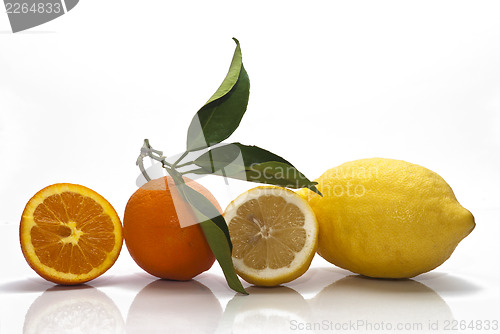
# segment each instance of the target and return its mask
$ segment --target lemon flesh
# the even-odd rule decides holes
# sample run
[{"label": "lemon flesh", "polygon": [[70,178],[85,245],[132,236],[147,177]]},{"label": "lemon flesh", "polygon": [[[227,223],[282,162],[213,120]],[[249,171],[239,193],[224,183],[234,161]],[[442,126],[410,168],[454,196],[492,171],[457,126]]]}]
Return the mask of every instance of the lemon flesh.
[{"label": "lemon flesh", "polygon": [[224,216],[227,222],[233,247],[232,258],[236,272],[245,280],[250,283],[263,286],[273,286],[288,282],[302,275],[308,268],[316,251],[317,243],[318,225],[312,210],[306,201],[292,191],[278,187],[257,187],[242,194],[231,203],[225,211]]},{"label": "lemon flesh", "polygon": [[316,180],[323,197],[302,190],[298,191],[309,203],[315,212],[319,226],[318,253],[328,261],[340,267],[366,276],[388,278],[409,278],[434,269],[448,259],[460,241],[468,235],[475,227],[474,216],[459,204],[450,186],[437,174],[421,166],[398,160],[375,158],[352,161],[329,170]]}]

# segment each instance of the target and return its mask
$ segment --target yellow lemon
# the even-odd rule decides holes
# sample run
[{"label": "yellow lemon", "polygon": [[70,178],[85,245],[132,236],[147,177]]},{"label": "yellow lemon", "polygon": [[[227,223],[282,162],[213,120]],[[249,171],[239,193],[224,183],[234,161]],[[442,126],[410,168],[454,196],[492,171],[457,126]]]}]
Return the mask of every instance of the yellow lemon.
[{"label": "yellow lemon", "polygon": [[323,197],[303,189],[297,192],[308,201],[316,215],[319,226],[318,253],[328,261],[340,267],[365,276],[387,278],[405,278],[412,277],[436,268],[448,259],[460,241],[475,228],[474,216],[459,204],[450,186],[437,174],[421,166],[398,160],[375,158],[352,161],[329,170],[316,180]]},{"label": "yellow lemon", "polygon": [[229,204],[224,213],[233,246],[232,257],[236,273],[246,281],[253,284],[263,286],[275,286],[295,279],[302,275],[309,267],[317,248],[318,226],[315,216],[311,208],[305,200],[294,192],[284,188],[269,186],[254,188],[242,194]]}]

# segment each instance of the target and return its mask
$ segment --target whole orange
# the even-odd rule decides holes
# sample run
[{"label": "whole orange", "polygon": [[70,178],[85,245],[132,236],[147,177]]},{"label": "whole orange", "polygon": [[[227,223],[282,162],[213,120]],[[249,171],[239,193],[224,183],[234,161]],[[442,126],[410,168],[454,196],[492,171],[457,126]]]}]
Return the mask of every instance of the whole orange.
[{"label": "whole orange", "polygon": [[[148,182],[136,191],[130,198],[126,206],[123,220],[125,243],[131,256],[140,267],[150,274],[162,278],[176,280],[188,280],[211,268],[215,259],[202,230],[189,205],[184,202],[171,177],[163,177]],[[221,208],[213,195],[205,188],[194,181],[185,178],[186,184],[209,199],[216,208],[221,212]]]}]

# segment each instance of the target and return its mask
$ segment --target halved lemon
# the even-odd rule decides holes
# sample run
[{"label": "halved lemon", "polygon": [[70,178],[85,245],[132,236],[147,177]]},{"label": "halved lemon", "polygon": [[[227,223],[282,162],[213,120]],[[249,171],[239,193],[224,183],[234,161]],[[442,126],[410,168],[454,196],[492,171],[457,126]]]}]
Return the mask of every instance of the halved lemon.
[{"label": "halved lemon", "polygon": [[262,186],[250,190],[242,194],[229,204],[224,213],[225,219],[228,225],[231,240],[233,244],[232,259],[237,274],[249,283],[262,286],[274,286],[294,280],[303,274],[309,267],[316,251],[318,235],[318,225],[314,214],[308,203],[293,191],[283,188],[270,186],[266,187]]},{"label": "halved lemon", "polygon": [[41,190],[32,197],[27,204],[22,215],[20,226],[20,241],[23,254],[28,263],[39,275],[48,280],[60,284],[72,285],[86,282],[99,276],[109,269],[118,258],[123,242],[121,222],[116,212],[109,202],[93,190],[80,185],[64,183],[49,186]]}]

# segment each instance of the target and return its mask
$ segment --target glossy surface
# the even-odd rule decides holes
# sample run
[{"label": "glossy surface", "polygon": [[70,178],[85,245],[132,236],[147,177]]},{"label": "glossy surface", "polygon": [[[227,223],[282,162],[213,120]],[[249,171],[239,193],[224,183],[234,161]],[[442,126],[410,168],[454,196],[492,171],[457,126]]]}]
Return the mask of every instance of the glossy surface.
[{"label": "glossy surface", "polygon": [[[11,257],[2,256],[2,262],[10,269],[0,272],[0,333],[92,333],[161,333],[165,332],[186,333],[275,333],[382,332],[374,328],[404,326],[400,332],[441,333],[498,333],[493,328],[500,319],[498,312],[500,305],[500,270],[489,260],[500,253],[495,241],[500,232],[497,222],[500,210],[475,210],[478,223],[476,231],[459,246],[449,261],[434,271],[409,280],[388,280],[368,279],[334,267],[316,255],[311,267],[302,277],[281,287],[271,288],[248,287],[249,296],[238,295],[228,289],[217,265],[193,280],[185,282],[158,280],[140,270],[125,251],[109,272],[95,280],[83,285],[72,287],[57,286],[40,278],[26,266],[18,247],[16,237],[16,224],[3,224],[0,228],[0,243],[3,249],[11,250]],[[478,331],[478,326],[491,329]]]}]

